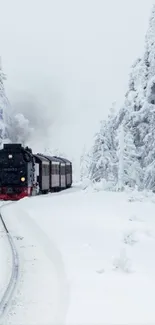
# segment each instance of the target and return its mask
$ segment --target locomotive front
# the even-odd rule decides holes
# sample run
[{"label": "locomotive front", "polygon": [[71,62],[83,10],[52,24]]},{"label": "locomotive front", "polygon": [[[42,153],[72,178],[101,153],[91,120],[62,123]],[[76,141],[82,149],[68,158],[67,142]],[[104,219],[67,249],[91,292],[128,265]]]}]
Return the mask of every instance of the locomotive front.
[{"label": "locomotive front", "polygon": [[0,150],[0,200],[18,200],[26,196],[31,195],[34,179],[34,158],[32,154],[31,149],[22,147],[21,144],[4,144],[4,148]]}]

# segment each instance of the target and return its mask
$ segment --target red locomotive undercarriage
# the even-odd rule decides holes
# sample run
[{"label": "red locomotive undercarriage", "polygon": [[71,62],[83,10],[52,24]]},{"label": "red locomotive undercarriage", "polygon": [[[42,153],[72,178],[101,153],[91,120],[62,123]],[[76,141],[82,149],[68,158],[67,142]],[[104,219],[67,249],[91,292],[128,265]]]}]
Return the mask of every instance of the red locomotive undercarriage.
[{"label": "red locomotive undercarriage", "polygon": [[0,200],[9,200],[14,201],[19,200],[25,197],[31,196],[32,194],[32,192],[33,188],[31,187],[0,187]]}]

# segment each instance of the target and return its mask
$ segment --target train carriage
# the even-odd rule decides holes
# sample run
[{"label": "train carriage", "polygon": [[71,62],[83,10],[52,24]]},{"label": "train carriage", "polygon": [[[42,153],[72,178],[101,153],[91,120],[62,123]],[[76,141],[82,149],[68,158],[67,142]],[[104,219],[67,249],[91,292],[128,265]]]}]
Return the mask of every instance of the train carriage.
[{"label": "train carriage", "polygon": [[60,163],[56,158],[55,160],[52,156],[51,163],[51,190],[54,191],[59,191],[60,189],[61,184],[60,181]]},{"label": "train carriage", "polygon": [[60,158],[56,157],[59,161],[60,163],[60,185],[61,189],[65,189],[66,187],[66,171],[65,164]]},{"label": "train carriage", "polygon": [[66,181],[66,186],[67,188],[71,187],[72,181],[72,164],[68,159],[60,157],[61,160],[65,163],[65,167]]},{"label": "train carriage", "polygon": [[53,191],[59,191],[61,186],[60,175],[60,163],[59,159],[56,158],[51,156],[43,155],[41,156],[43,156],[47,159],[49,160],[50,164],[50,190]]},{"label": "train carriage", "polygon": [[49,176],[50,170],[50,164],[48,159],[43,156],[42,156],[38,154],[34,154],[35,162],[35,163],[39,165],[38,171],[39,173],[39,175],[37,175],[37,183],[39,183],[39,188],[42,193],[48,193],[50,189],[50,174]]},{"label": "train carriage", "polygon": [[55,156],[53,158],[57,160],[59,162],[60,168],[59,174],[60,180],[60,189],[62,190],[66,188],[67,188],[67,184],[66,171],[66,166],[65,162],[59,157]]}]

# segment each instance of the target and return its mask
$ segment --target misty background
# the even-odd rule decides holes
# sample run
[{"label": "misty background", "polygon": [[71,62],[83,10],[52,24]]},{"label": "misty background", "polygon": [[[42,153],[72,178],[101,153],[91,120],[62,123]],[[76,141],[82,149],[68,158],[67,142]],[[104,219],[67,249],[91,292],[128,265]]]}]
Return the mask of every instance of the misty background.
[{"label": "misty background", "polygon": [[84,144],[90,146],[94,133],[98,127],[99,121],[107,116],[108,110],[115,100],[118,108],[123,104],[124,96],[127,89],[130,67],[135,59],[143,54],[144,46],[144,38],[148,25],[148,21],[153,0],[74,0],[1,0],[0,36],[2,63],[3,70],[7,75],[5,86],[7,95],[16,113],[22,112],[30,121],[31,126],[35,128],[35,135],[30,142],[34,150],[41,151],[46,147],[57,148],[67,154],[78,166],[81,152]]}]

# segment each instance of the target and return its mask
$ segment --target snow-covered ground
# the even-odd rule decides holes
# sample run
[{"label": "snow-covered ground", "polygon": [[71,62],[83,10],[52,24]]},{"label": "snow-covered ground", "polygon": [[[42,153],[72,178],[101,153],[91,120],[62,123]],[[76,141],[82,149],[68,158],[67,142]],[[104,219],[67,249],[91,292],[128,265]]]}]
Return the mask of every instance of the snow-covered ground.
[{"label": "snow-covered ground", "polygon": [[150,194],[146,195],[127,193],[113,193],[101,191],[82,191],[77,186],[72,189],[56,194],[50,194],[45,196],[25,199],[2,208],[2,212],[19,251],[20,263],[20,275],[18,291],[14,298],[10,313],[3,324],[37,325],[58,324],[76,324],[80,325],[95,324],[146,324],[155,323],[155,311],[154,307],[155,291],[155,196]]},{"label": "snow-covered ground", "polygon": [[[6,232],[3,225],[0,220],[0,302],[1,302],[3,298],[11,277],[12,263],[12,254],[9,242],[7,236]],[[2,313],[2,309],[4,306],[0,304],[0,317]]]}]

